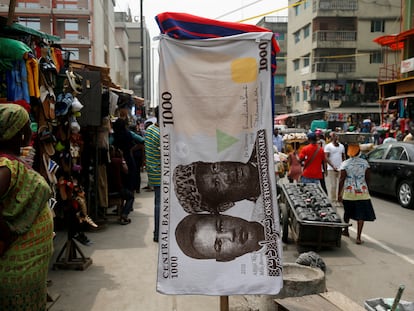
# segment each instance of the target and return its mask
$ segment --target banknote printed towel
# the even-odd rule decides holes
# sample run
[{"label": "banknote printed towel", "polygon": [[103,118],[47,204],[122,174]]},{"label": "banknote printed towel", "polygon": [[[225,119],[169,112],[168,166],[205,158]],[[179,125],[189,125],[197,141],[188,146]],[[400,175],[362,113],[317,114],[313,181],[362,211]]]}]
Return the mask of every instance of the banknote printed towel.
[{"label": "banknote printed towel", "polygon": [[[161,197],[157,291],[164,294],[234,295],[239,294],[277,294],[282,286],[282,256],[272,144],[272,71],[272,54],[275,50],[273,33],[260,27],[239,31],[237,23],[229,23],[231,34],[217,35],[210,29],[216,21],[178,13],[163,13],[156,17],[162,33],[159,38],[159,74],[160,144],[162,168]],[[188,23],[171,22],[174,18]],[[218,22],[220,27],[226,27],[226,22]],[[199,24],[207,24],[204,30]]]}]

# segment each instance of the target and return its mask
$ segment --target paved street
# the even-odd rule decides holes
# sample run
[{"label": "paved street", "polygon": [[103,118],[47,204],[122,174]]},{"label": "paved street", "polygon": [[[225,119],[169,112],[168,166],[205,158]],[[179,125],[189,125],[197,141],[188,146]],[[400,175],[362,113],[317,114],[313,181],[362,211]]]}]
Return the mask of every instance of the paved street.
[{"label": "paved street", "polygon": [[[91,246],[79,245],[85,255],[93,260],[93,264],[83,271],[50,269],[49,278],[52,282],[48,292],[53,295],[61,295],[50,309],[54,311],[111,311],[115,310],[132,311],[187,311],[220,310],[219,297],[199,296],[167,296],[159,294],[155,291],[157,256],[157,244],[152,241],[153,219],[153,192],[142,191],[136,195],[134,210],[131,214],[132,223],[125,226],[118,224],[115,218],[109,220],[107,225],[102,230],[86,233],[93,242]],[[364,235],[365,244],[355,245],[355,229],[351,226],[351,238],[342,238],[341,248],[333,248],[324,250],[319,253],[327,265],[326,280],[328,290],[341,292],[362,306],[365,299],[379,297],[393,297],[401,283],[407,285],[402,299],[414,301],[414,275],[413,262],[388,249],[378,241]],[[257,296],[238,296],[229,298],[230,311],[250,310],[257,310]],[[284,246],[284,262],[294,262],[299,254],[293,242]],[[51,267],[66,238],[65,232],[59,232],[55,241],[55,257],[51,262]],[[366,232],[370,231],[370,226],[378,226],[379,223],[367,223]],[[412,254],[413,250],[405,250]],[[146,180],[141,183],[146,186]],[[342,210],[337,211],[342,215]]]}]

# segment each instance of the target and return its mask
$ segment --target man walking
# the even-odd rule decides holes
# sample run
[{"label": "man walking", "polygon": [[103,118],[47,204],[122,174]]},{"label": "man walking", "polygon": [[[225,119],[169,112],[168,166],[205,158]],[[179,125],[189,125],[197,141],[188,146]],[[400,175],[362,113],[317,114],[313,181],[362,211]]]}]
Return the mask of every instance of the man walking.
[{"label": "man walking", "polygon": [[159,229],[160,207],[160,193],[161,171],[160,141],[159,114],[159,109],[157,106],[155,109],[155,116],[158,120],[156,122],[148,127],[146,131],[145,138],[145,145],[146,167],[147,172],[148,176],[148,185],[154,187],[154,230],[153,241],[158,243]]},{"label": "man walking", "polygon": [[337,205],[338,201],[337,195],[338,193],[338,187],[340,175],[339,169],[341,164],[345,159],[345,149],[344,145],[339,142],[337,134],[335,132],[331,132],[330,135],[331,141],[325,146],[324,150],[326,158],[329,159],[331,164],[328,163],[327,172],[327,178],[329,186],[329,190],[328,195],[333,205]]},{"label": "man walking", "polygon": [[320,184],[320,180],[322,179],[323,175],[322,167],[326,165],[326,161],[331,164],[329,159],[327,160],[323,149],[317,142],[316,133],[312,132],[307,135],[309,144],[302,148],[299,156],[300,160],[304,162],[303,172],[301,178],[301,183],[315,183]]}]

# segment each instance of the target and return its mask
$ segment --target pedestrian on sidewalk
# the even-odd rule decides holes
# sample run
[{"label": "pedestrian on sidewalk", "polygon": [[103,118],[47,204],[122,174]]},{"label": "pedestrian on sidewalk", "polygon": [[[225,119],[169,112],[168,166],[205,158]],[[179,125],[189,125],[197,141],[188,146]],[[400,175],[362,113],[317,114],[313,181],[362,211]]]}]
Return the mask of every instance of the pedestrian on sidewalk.
[{"label": "pedestrian on sidewalk", "polygon": [[273,135],[273,145],[277,148],[277,152],[284,152],[283,140],[283,136],[279,133],[279,129],[278,128],[274,128]]},{"label": "pedestrian on sidewalk", "polygon": [[298,183],[302,174],[302,167],[301,162],[299,156],[299,151],[300,143],[298,142],[293,142],[292,144],[291,142],[292,150],[288,155],[288,164],[289,168],[288,172],[287,177],[290,183],[294,182]]},{"label": "pedestrian on sidewalk", "polygon": [[[156,121],[156,118],[150,118],[144,122],[144,126],[143,135],[145,137],[146,130],[147,130],[149,126],[153,125]],[[152,191],[154,191],[153,187],[148,184],[148,181],[147,184],[143,189],[149,192]],[[146,172],[146,164],[145,149],[145,145],[144,147],[143,164],[142,166]],[[147,178],[148,176],[148,171],[147,173]],[[147,179],[149,179],[148,177]]]},{"label": "pedestrian on sidewalk", "polygon": [[345,149],[344,145],[339,142],[337,134],[331,131],[330,136],[331,141],[324,147],[324,150],[327,160],[328,158],[333,166],[328,163],[327,168],[327,178],[329,185],[329,190],[328,194],[331,201],[333,205],[337,205],[338,201],[338,197],[337,196],[338,192],[338,188],[340,173],[339,169],[342,163],[346,158],[345,153]]},{"label": "pedestrian on sidewalk", "polygon": [[[344,209],[344,222],[349,223],[351,218],[357,222],[357,231],[356,244],[362,244],[361,236],[363,227],[365,221],[374,221],[376,218],[370,197],[368,188],[369,176],[369,165],[367,161],[359,156],[360,151],[359,144],[349,144],[348,149],[348,156],[350,157],[341,164],[340,171],[341,172],[338,191],[338,200],[343,203]],[[344,228],[342,235],[349,236],[348,228]]]},{"label": "pedestrian on sidewalk", "polygon": [[127,204],[125,204],[120,220],[120,224],[128,224],[132,221],[128,216],[133,204],[137,178],[136,174],[139,174],[135,161],[132,155],[132,149],[135,143],[140,141],[135,138],[131,132],[128,127],[127,120],[119,118],[115,122],[113,126],[114,131],[114,135],[113,146],[121,150],[123,158],[125,161],[128,168],[128,172],[124,177],[122,181],[123,183],[123,187],[122,192]]},{"label": "pedestrian on sidewalk", "polygon": [[[326,174],[327,176],[327,161],[326,161],[322,163],[322,177],[320,180],[320,184],[325,193],[328,194],[325,179]],[[325,146],[326,145],[325,136],[321,129],[317,129],[315,132],[317,141],[317,143],[323,150]]]},{"label": "pedestrian on sidewalk", "polygon": [[161,165],[160,142],[159,114],[159,108],[158,105],[155,109],[155,116],[157,119],[157,121],[146,129],[145,138],[145,146],[146,168],[148,176],[148,185],[154,188],[154,224],[153,241],[158,243],[159,235],[159,229],[160,207],[160,199]]},{"label": "pedestrian on sidewalk", "polygon": [[304,163],[302,175],[300,181],[302,183],[315,183],[320,184],[320,182],[323,177],[323,171],[322,167],[325,165],[326,159],[323,149],[317,142],[317,136],[313,131],[307,134],[309,144],[303,147],[300,152],[299,157],[300,161]]},{"label": "pedestrian on sidewalk", "polygon": [[131,224],[131,219],[129,218],[129,214],[133,209],[134,198],[134,194],[132,190],[128,188],[128,167],[121,150],[111,145],[110,148],[110,162],[108,165],[108,187],[112,193],[119,193],[122,202],[118,208],[118,213],[120,216],[119,223],[123,225]]},{"label": "pedestrian on sidewalk", "polygon": [[21,148],[30,145],[32,135],[29,115],[25,109],[16,104],[0,104],[0,281],[0,310],[32,310],[41,311],[46,309],[47,287],[47,275],[50,259],[53,253],[53,217],[48,202],[52,195],[52,190],[44,178],[21,159]]}]

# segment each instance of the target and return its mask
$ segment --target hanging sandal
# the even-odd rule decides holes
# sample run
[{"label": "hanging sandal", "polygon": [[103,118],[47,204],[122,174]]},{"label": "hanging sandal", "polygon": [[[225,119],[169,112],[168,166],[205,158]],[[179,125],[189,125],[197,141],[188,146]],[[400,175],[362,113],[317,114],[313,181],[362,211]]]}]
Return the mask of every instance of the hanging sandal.
[{"label": "hanging sandal", "polygon": [[96,228],[99,226],[87,215],[86,215],[83,220],[92,227]]}]

